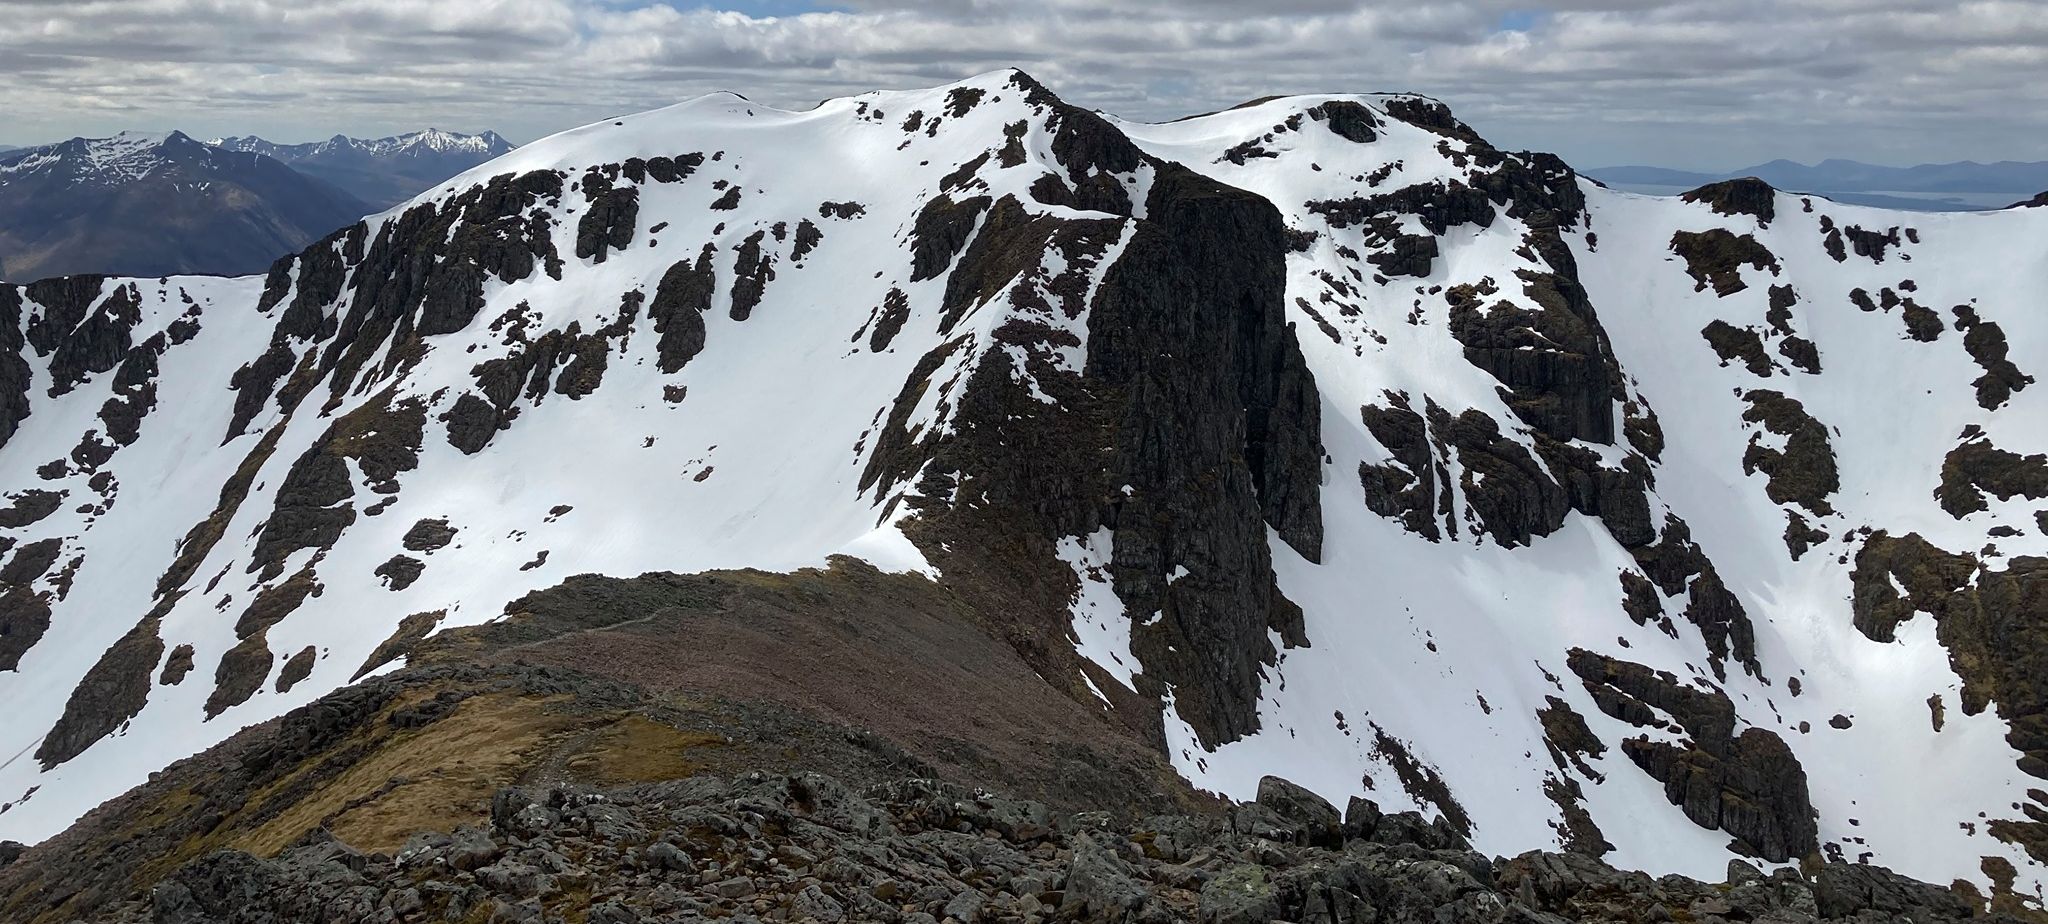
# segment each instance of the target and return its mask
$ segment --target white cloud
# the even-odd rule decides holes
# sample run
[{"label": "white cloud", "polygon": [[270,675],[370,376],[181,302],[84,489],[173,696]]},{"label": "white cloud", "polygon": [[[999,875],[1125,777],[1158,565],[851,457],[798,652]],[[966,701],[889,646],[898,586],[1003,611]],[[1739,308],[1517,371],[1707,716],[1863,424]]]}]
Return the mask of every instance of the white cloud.
[{"label": "white cloud", "polygon": [[843,10],[776,17],[620,0],[82,0],[0,0],[0,140],[16,143],[139,127],[298,138],[421,127],[495,128],[520,138],[721,88],[785,107],[870,88],[926,85],[1014,63],[1077,102],[1140,117],[1171,117],[1273,93],[1402,89],[1434,94],[1502,145],[1556,150],[1587,166],[1630,160],[1727,167],[1769,157],[1849,156],[1882,161],[2048,158],[2048,0],[1422,0],[1401,4],[1306,0],[1143,2],[1139,0],[852,0]]}]

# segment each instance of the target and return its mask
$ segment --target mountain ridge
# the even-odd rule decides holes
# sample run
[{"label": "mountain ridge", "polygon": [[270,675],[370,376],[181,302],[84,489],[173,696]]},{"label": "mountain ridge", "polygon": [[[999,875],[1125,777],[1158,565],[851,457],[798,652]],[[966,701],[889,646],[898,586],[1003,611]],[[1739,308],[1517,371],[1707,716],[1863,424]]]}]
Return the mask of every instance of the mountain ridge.
[{"label": "mountain ridge", "polygon": [[164,134],[124,133],[105,139],[77,139],[0,156],[0,272],[20,281],[94,271],[158,276],[184,272],[243,274],[258,271],[281,255],[303,247],[366,212],[368,207],[339,189],[297,173],[269,158],[215,149],[176,131]]},{"label": "mountain ridge", "polygon": [[[1159,749],[1197,787],[1241,797],[1275,771],[1335,801],[1362,793],[1468,831],[1482,850],[1558,845],[1663,870],[1718,870],[1729,856],[1869,858],[1936,881],[1983,878],[1991,857],[2039,881],[2023,790],[2040,698],[2017,654],[1985,640],[2025,629],[2042,545],[2029,518],[2041,333],[1976,261],[2023,267],[2024,215],[1907,217],[1728,183],[1671,202],[1607,195],[1554,158],[1497,151],[1437,103],[1406,95],[1287,98],[1176,123],[1128,123],[1073,108],[1018,71],[926,91],[868,94],[793,114],[718,95],[545,138],[278,263],[264,280],[92,281],[5,293],[29,329],[0,456],[26,523],[14,613],[52,610],[2,682],[38,730],[0,779],[30,793],[0,816],[0,832],[55,829],[168,757],[381,670],[435,626],[532,625],[514,600],[581,574],[801,568],[841,554],[937,581],[967,621],[1006,643],[1054,695],[1098,709],[1108,730]],[[143,497],[112,495],[165,452],[163,412],[225,441]],[[609,624],[574,636],[615,658],[557,651],[579,674],[600,673],[633,643]],[[106,558],[164,563],[155,580],[95,584]],[[57,515],[62,491],[97,496],[85,516]],[[136,617],[132,628],[78,619],[87,608]],[[833,157],[868,165],[862,176],[820,176]],[[252,305],[270,329],[212,320]],[[1925,395],[1886,370],[1928,369]],[[1865,414],[1875,395],[1921,413]],[[166,537],[129,550],[123,531]]]},{"label": "mountain ridge", "polygon": [[324,141],[299,144],[277,144],[255,136],[230,136],[208,142],[225,149],[263,154],[344,189],[379,209],[393,206],[464,170],[514,150],[514,146],[491,130],[471,135],[430,129],[375,139],[358,139],[339,134]]}]

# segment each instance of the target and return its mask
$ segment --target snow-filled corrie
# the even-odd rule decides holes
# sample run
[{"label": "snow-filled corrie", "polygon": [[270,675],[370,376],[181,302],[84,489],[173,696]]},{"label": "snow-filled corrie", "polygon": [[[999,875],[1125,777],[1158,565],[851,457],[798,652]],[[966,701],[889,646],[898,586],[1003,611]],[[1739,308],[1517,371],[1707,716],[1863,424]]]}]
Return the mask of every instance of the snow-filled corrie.
[{"label": "snow-filled corrie", "polygon": [[[282,263],[267,279],[80,280],[0,290],[0,419],[5,559],[0,641],[0,838],[40,840],[160,767],[369,673],[401,667],[408,640],[504,617],[522,596],[576,574],[815,566],[844,553],[1014,605],[1066,653],[1037,663],[1050,688],[1105,708],[1161,709],[1168,754],[1196,785],[1242,799],[1276,773],[1342,804],[1353,795],[1439,817],[1491,854],[1559,845],[1640,869],[1719,877],[1732,851],[1790,864],[1809,854],[1882,863],[1927,881],[1989,881],[1985,857],[2012,862],[2024,891],[2041,888],[2030,768],[2048,768],[2048,746],[2025,733],[2048,703],[2031,650],[2048,573],[2048,391],[2031,379],[2048,361],[2048,212],[1908,216],[1792,196],[1740,181],[1670,200],[1604,190],[1551,157],[1498,152],[1433,100],[1409,95],[1287,97],[1162,125],[1122,122],[1072,110],[1021,73],[1003,72],[928,91],[871,93],[789,113],[725,94],[579,128],[514,151]],[[965,542],[991,540],[1025,585],[990,589]]]},{"label": "snow-filled corrie", "polygon": [[[1469,818],[1480,849],[1500,852],[1587,839],[1563,801],[1581,802],[1620,865],[1709,875],[1723,868],[1731,837],[1672,810],[1654,748],[1631,749],[1624,738],[1670,740],[1682,724],[1667,712],[1632,724],[1614,689],[1571,670],[1574,648],[1668,672],[1687,687],[1725,691],[1738,726],[1772,732],[1797,756],[1827,856],[1886,864],[1932,881],[1982,880],[1985,856],[2020,865],[2023,889],[2040,889],[2039,867],[1996,819],[2025,822],[2037,786],[1998,715],[1965,687],[1929,615],[1913,617],[1882,643],[1858,629],[1867,582],[1851,579],[1873,531],[1924,536],[1932,546],[2038,574],[2048,526],[2036,513],[2047,490],[2008,483],[1968,517],[1945,511],[1935,488],[1956,477],[1950,450],[1976,440],[2041,465],[2048,412],[2029,375],[2048,358],[2048,330],[2034,297],[2048,281],[2048,243],[2037,212],[1917,217],[1780,194],[1742,182],[1681,199],[1633,196],[1574,179],[1543,189],[1541,158],[1498,154],[1428,101],[1379,97],[1280,100],[1165,125],[1122,125],[1146,149],[1268,197],[1304,239],[1289,269],[1289,307],[1324,401],[1326,543],[1321,563],[1275,550],[1281,588],[1306,611],[1311,648],[1286,652],[1261,704],[1263,731],[1208,754],[1168,723],[1176,761],[1205,786],[1248,799],[1262,773],[1279,773],[1337,800],[1352,794]],[[1560,434],[1608,464],[1645,470],[1650,524],[1682,523],[1753,629],[1756,670],[1718,668],[1686,601],[1650,580],[1664,563],[1639,522],[1593,503],[1551,501],[1541,482],[1566,479],[1540,445]],[[1538,353],[1564,351],[1590,320],[1618,368],[1603,404],[1615,438],[1543,427],[1547,403],[1517,404],[1522,392],[1565,404],[1577,399],[1569,365],[1534,372]],[[1493,419],[1521,450],[1467,454],[1454,428],[1468,408]],[[1577,755],[1559,733],[1560,700],[1606,748]],[[1529,336],[1503,338],[1474,319],[1530,310]],[[1539,282],[1551,273],[1575,276],[1592,311],[1557,314],[1573,294]],[[2039,621],[2040,603],[2005,597],[2006,619]],[[1507,474],[1518,478],[1506,503],[1474,495]],[[1503,345],[1529,362],[1496,364],[1485,352]],[[1533,519],[1537,535],[1500,540]],[[1632,620],[1631,600],[1659,614]]]}]

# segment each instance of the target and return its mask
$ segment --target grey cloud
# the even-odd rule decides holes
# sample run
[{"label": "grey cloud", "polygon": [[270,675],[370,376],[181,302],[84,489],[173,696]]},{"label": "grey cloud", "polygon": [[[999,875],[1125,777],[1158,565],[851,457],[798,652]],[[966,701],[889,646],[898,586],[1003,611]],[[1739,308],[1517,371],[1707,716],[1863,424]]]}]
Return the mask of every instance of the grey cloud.
[{"label": "grey cloud", "polygon": [[495,128],[520,138],[721,88],[793,108],[863,89],[928,85],[1009,64],[1025,67],[1075,101],[1139,118],[1169,118],[1275,93],[1410,90],[1441,97],[1501,145],[1555,150],[1586,166],[1632,160],[1721,167],[1777,156],[1913,160],[2048,158],[2048,0],[1420,0],[1412,2],[1145,0],[850,0],[841,11],[774,17],[611,0],[335,0],[295,3],[284,0],[0,0],[0,141],[15,143],[134,127],[183,127],[199,133],[265,133],[286,139],[420,127]]}]

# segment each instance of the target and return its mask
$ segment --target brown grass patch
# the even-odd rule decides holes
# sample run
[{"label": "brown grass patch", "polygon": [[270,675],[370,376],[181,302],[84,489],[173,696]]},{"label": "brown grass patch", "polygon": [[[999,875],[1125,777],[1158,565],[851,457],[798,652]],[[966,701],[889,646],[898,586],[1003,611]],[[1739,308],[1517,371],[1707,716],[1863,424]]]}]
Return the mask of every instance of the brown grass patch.
[{"label": "brown grass patch", "polygon": [[[313,828],[325,824],[338,838],[362,850],[393,851],[412,833],[423,830],[449,830],[487,815],[489,799],[497,787],[513,782],[534,761],[546,738],[573,724],[573,718],[549,714],[546,699],[491,693],[464,701],[448,717],[423,728],[386,735],[373,751],[335,778],[319,784],[313,794],[252,831],[236,836],[229,845],[261,857],[273,856]],[[424,689],[396,699],[372,727],[382,732],[389,713],[429,698],[434,690]],[[282,779],[248,801],[254,807],[319,765],[310,760],[305,768]]]}]

